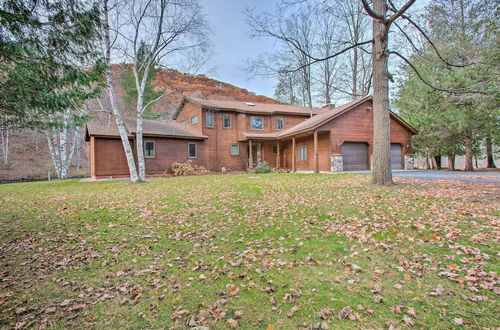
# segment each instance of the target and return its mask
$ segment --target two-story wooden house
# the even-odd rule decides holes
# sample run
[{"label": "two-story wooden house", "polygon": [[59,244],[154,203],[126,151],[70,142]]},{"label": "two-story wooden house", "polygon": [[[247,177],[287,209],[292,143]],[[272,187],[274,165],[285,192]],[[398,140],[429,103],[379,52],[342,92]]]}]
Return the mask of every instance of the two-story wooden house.
[{"label": "two-story wooden house", "polygon": [[[337,107],[312,108],[288,105],[222,100],[207,100],[185,96],[175,111],[172,122],[146,121],[143,132],[147,174],[151,175],[162,174],[174,161],[183,162],[190,159],[196,164],[217,172],[224,168],[234,171],[250,170],[264,160],[272,167],[319,172],[319,171],[370,170],[373,141],[373,127],[372,98],[368,97]],[[93,122],[87,125],[87,139],[90,143],[91,177],[127,176],[127,167],[121,143],[115,125]],[[405,159],[411,155],[411,137],[417,131],[395,114],[391,112],[391,161],[394,169],[405,168]],[[132,143],[135,135],[135,121],[126,119],[126,126]]]}]

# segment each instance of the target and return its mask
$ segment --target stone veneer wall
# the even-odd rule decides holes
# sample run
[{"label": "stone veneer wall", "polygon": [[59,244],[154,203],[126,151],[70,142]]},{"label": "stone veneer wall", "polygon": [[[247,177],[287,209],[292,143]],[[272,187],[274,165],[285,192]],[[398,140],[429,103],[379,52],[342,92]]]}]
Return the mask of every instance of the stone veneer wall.
[{"label": "stone veneer wall", "polygon": [[334,172],[342,172],[343,170],[343,156],[340,154],[333,154],[331,157],[331,171]]}]

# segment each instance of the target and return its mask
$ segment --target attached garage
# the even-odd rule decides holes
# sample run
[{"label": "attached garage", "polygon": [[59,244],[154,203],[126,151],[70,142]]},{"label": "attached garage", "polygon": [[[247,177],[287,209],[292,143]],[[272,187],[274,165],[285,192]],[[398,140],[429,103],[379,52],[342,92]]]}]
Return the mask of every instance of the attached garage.
[{"label": "attached garage", "polygon": [[367,170],[369,169],[368,158],[368,145],[365,143],[346,142],[342,144],[341,148],[343,159],[343,171],[352,171]]},{"label": "attached garage", "polygon": [[401,144],[397,144],[393,143],[392,145],[391,143],[391,167],[393,170],[396,169],[401,169],[403,168],[402,163],[402,148]]}]

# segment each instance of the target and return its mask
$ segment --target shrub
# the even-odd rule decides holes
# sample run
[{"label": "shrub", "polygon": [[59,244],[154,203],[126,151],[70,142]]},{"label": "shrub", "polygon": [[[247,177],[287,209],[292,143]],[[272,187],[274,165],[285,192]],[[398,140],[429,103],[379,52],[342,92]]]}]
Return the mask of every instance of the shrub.
[{"label": "shrub", "polygon": [[[194,165],[192,164],[192,160],[188,160],[188,161],[184,163],[176,162],[172,163],[171,168],[171,172],[172,172],[174,176],[200,175],[209,173],[209,170],[202,166]],[[163,174],[167,174],[168,170],[167,171]]]},{"label": "shrub", "polygon": [[269,166],[267,162],[264,161],[260,163],[255,167],[255,173],[260,174],[269,173],[271,172],[271,168]]}]

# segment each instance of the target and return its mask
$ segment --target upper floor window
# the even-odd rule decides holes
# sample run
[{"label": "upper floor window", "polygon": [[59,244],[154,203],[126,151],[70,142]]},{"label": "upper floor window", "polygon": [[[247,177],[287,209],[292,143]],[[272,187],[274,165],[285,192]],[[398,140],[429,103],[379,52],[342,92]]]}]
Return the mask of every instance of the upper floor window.
[{"label": "upper floor window", "polygon": [[182,124],[185,124],[185,121],[183,120],[178,123]]},{"label": "upper floor window", "polygon": [[251,117],[250,120],[250,125],[251,129],[256,130],[262,130],[263,128],[263,118],[261,117]]},{"label": "upper floor window", "polygon": [[225,114],[224,116],[223,114],[223,128],[231,128],[232,126],[232,122],[231,124],[232,118],[233,117],[229,114]]},{"label": "upper floor window", "polygon": [[239,155],[239,145],[237,144],[232,144],[231,147],[231,155]]},{"label": "upper floor window", "polygon": [[279,130],[283,130],[284,128],[284,119],[282,118],[276,118],[276,129]]},{"label": "upper floor window", "polygon": [[192,116],[191,119],[191,123],[194,124],[198,123],[198,116],[196,115],[194,116]]},{"label": "upper floor window", "polygon": [[307,160],[307,146],[305,145],[303,146],[299,146],[299,159],[300,161],[304,161]]},{"label": "upper floor window", "polygon": [[147,158],[154,158],[155,156],[155,142],[153,141],[145,141],[144,144],[144,156]]},{"label": "upper floor window", "polygon": [[191,158],[196,158],[197,156],[197,152],[196,147],[197,147],[195,143],[189,143],[188,146],[188,157]]},{"label": "upper floor window", "polygon": [[206,115],[206,127],[211,128],[213,128],[213,113],[211,113],[207,112]]}]

